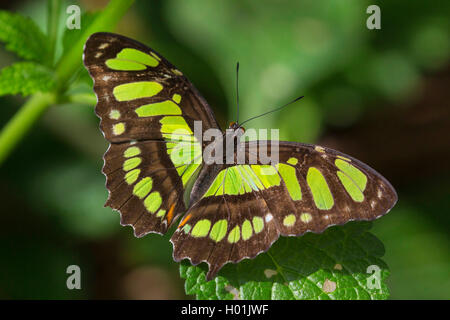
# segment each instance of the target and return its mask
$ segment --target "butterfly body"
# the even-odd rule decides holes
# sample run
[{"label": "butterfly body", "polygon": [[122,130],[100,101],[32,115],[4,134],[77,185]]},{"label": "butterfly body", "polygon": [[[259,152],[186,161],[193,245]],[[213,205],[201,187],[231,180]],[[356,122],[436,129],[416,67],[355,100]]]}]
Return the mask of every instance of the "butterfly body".
[{"label": "butterfly body", "polygon": [[222,155],[220,161],[213,161],[213,158],[208,161],[207,157],[203,156],[203,160],[202,167],[191,191],[189,203],[193,204],[199,200],[205,193],[216,178],[219,173],[228,166],[230,166],[238,164],[237,154],[240,142],[240,138],[243,134],[245,130],[236,123],[231,123],[228,129],[217,138],[210,142],[204,145],[212,150],[225,150]]},{"label": "butterfly body", "polygon": [[208,165],[204,164],[193,186],[191,191],[189,203],[195,203],[203,196],[219,173],[219,172],[225,168],[225,164],[219,165]]},{"label": "butterfly body", "polygon": [[[356,159],[329,148],[293,142],[241,141],[245,130],[237,123],[232,123],[227,130],[221,131],[207,102],[179,70],[155,51],[135,41],[119,35],[107,33],[96,33],[89,38],[85,47],[84,62],[94,81],[94,90],[98,99],[96,111],[101,120],[100,128],[111,145],[105,154],[103,172],[106,177],[109,196],[106,204],[121,213],[121,224],[133,226],[136,237],[152,232],[164,234],[182,216],[171,239],[174,249],[173,257],[177,262],[187,257],[194,265],[205,261],[209,266],[208,279],[213,278],[224,264],[254,257],[267,250],[279,236],[298,236],[308,232],[322,232],[331,225],[342,224],[352,220],[373,220],[387,213],[397,201],[397,195],[389,182],[374,170]],[[268,164],[264,156],[276,152],[279,159]],[[214,140],[204,138],[213,130],[219,133]]]}]

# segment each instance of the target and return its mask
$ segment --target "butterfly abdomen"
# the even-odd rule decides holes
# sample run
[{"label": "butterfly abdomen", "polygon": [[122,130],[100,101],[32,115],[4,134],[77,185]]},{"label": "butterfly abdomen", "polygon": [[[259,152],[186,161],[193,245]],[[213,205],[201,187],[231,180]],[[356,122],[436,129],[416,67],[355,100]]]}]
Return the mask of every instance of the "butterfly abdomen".
[{"label": "butterfly abdomen", "polygon": [[201,199],[201,198],[210,187],[213,182],[216,178],[220,171],[222,171],[225,165],[220,165],[214,164],[212,165],[204,165],[201,170],[192,188],[189,205],[191,206]]}]

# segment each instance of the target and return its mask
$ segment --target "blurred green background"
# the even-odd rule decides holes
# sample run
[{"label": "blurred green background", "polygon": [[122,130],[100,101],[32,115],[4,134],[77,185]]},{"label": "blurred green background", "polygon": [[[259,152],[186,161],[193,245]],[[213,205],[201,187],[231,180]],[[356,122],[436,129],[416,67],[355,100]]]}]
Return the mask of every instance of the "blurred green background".
[{"label": "blurred green background", "polygon": [[[450,92],[450,1],[371,1],[351,0],[307,1],[267,0],[251,1],[168,0],[164,1],[137,1],[115,31],[138,40],[157,50],[187,75],[209,102],[223,128],[235,118],[235,63],[240,62],[241,120],[283,104],[300,95],[306,96],[301,101],[281,111],[251,122],[253,128],[280,128],[280,139],[321,144],[349,154],[367,163],[388,178],[398,191],[400,201],[388,215],[374,222],[373,233],[386,245],[385,259],[391,270],[389,284],[392,299],[450,299],[450,293]],[[0,168],[1,221],[0,226],[0,298],[42,298],[46,299],[89,298],[186,299],[176,263],[171,259],[172,249],[168,236],[149,235],[141,239],[134,238],[131,227],[120,227],[118,214],[103,206],[107,196],[104,177],[101,172],[103,154],[108,146],[98,128],[99,120],[94,114],[92,105],[67,104],[51,107]],[[45,31],[46,25],[46,1],[0,1],[1,8],[31,16]],[[0,97],[0,127],[4,126],[25,101],[22,97]],[[66,268],[73,264],[81,266],[83,290],[67,290],[66,285]],[[368,30],[366,7],[377,3],[381,9],[381,30]],[[83,10],[100,10],[107,1],[70,1],[66,5],[78,3]],[[9,65],[17,59],[1,45],[0,50],[0,68]],[[68,18],[63,5],[62,19]]]}]

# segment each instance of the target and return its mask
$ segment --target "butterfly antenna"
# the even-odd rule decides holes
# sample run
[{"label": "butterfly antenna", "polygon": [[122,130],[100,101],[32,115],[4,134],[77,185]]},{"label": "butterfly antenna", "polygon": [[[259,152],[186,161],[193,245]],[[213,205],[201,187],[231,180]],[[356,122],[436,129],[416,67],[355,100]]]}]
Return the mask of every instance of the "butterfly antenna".
[{"label": "butterfly antenna", "polygon": [[239,62],[237,62],[236,69],[236,85],[237,109],[237,119],[236,121],[239,125]]},{"label": "butterfly antenna", "polygon": [[258,115],[246,120],[239,125],[241,126],[247,122],[248,122],[255,119],[271,113],[278,111],[287,106],[299,100],[305,96],[301,96],[282,106],[272,110],[259,115]]}]

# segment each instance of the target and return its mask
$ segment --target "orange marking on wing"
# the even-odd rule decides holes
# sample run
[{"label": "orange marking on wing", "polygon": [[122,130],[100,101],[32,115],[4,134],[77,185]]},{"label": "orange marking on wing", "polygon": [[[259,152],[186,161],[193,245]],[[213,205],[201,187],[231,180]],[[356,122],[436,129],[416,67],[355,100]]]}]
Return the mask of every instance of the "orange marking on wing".
[{"label": "orange marking on wing", "polygon": [[173,218],[174,208],[175,208],[175,204],[176,203],[172,204],[170,208],[168,213],[167,214],[167,218],[168,224],[170,224]]},{"label": "orange marking on wing", "polygon": [[190,218],[191,216],[191,214],[188,214],[182,221],[178,227],[179,228],[183,227]]}]

